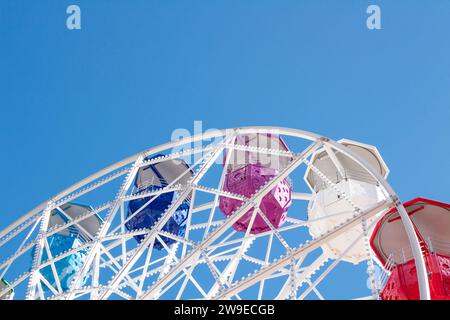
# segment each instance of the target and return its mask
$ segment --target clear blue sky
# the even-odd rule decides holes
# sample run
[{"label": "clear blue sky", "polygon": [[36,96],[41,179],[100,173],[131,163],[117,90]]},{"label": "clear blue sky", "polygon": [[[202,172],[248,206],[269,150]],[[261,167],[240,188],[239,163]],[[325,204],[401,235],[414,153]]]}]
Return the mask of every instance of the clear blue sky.
[{"label": "clear blue sky", "polygon": [[[0,127],[1,229],[49,197],[90,174],[131,154],[169,140],[173,129],[181,128],[193,129],[193,120],[202,120],[204,129],[256,125],[292,127],[320,133],[335,139],[347,138],[377,145],[391,171],[389,181],[404,201],[420,195],[448,203],[449,178],[450,94],[450,2],[445,0],[421,1],[404,0],[390,1],[257,0],[149,1],[139,0],[41,1],[0,0]],[[82,29],[70,31],[66,28],[66,9],[69,4],[78,4],[82,11]],[[366,29],[366,9],[369,4],[378,4],[382,11],[382,30]]]}]

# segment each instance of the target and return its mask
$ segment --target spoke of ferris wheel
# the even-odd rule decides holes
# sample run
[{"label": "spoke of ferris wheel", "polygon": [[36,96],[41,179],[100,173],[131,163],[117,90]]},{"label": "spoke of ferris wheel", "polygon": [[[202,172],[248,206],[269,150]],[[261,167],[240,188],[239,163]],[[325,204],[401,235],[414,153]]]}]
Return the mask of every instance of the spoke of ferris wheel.
[{"label": "spoke of ferris wheel", "polygon": [[[213,201],[213,205],[210,211],[206,228],[205,229],[203,234],[202,241],[203,241],[209,232],[213,218],[214,214],[216,210],[219,199],[219,197],[217,193],[216,193]],[[226,157],[225,163],[220,178],[217,188],[217,190],[222,190],[223,188],[224,183],[227,170],[229,164],[231,160],[234,150],[235,149],[229,149],[229,153]],[[234,137],[231,140],[231,144],[235,144],[236,140],[236,136],[232,136]],[[225,156],[226,149],[223,150]]]},{"label": "spoke of ferris wheel", "polygon": [[48,242],[46,237],[44,240],[44,244],[48,259],[51,263],[52,264],[50,264],[53,276],[55,280],[56,285],[58,290],[58,293],[61,293],[63,291],[61,286],[58,272],[57,272],[55,264],[53,260],[53,256],[49,247]]},{"label": "spoke of ferris wheel", "polygon": [[[348,215],[349,211],[343,211],[341,212],[309,220],[308,221],[298,220],[298,222],[293,224],[281,227],[277,229],[279,233],[289,230],[309,225],[319,221],[326,220],[332,217],[343,215]],[[217,249],[221,247],[239,243],[240,244],[243,240],[242,238],[226,241],[233,234],[230,234],[227,238],[216,244],[209,246],[209,249],[212,249],[211,253],[212,252]],[[272,230],[261,232],[261,233],[249,235],[248,238],[256,239],[261,238],[273,234]],[[292,218],[288,218],[286,222],[290,222]],[[298,219],[294,219],[295,222]]]},{"label": "spoke of ferris wheel", "polygon": [[[166,192],[167,188],[164,188],[155,194],[137,210],[127,217],[124,221],[124,222],[115,227],[111,232],[112,233],[116,232],[116,231],[132,219],[154,201],[158,199],[158,196]],[[143,198],[146,196],[144,195],[139,195],[141,196],[136,196],[132,198],[138,199]],[[169,185],[168,188],[170,190],[171,185]],[[123,201],[122,204],[123,206]]]},{"label": "spoke of ferris wheel", "polygon": [[302,200],[309,201],[313,199],[313,195],[312,193],[308,193],[292,192],[292,197],[290,197],[294,200]]},{"label": "spoke of ferris wheel", "polygon": [[[291,250],[289,246],[285,240],[281,235],[278,230],[275,229],[269,220],[265,215],[259,208],[260,207],[256,207],[254,211],[262,217],[267,225],[270,227],[271,231],[271,237],[274,233],[276,236],[282,244],[287,250],[288,252]],[[233,268],[232,274],[234,274],[237,268],[237,263],[240,261],[235,261],[234,270]],[[298,268],[303,260],[304,256],[300,258],[296,267]],[[238,252],[240,253],[235,257],[239,258],[239,260],[243,258],[243,256],[242,252]],[[230,284],[232,281],[232,275],[229,279]],[[244,242],[243,240],[242,248],[245,246]],[[248,233],[247,235],[243,238],[248,237]],[[293,273],[296,270],[292,270]]]},{"label": "spoke of ferris wheel", "polygon": [[[205,253],[206,252],[202,251],[201,254],[203,257],[209,270],[215,281],[214,282],[214,283],[219,285],[221,291],[222,290],[225,288],[225,285],[222,279],[220,272],[217,268],[215,264],[211,261]],[[195,268],[195,266],[192,266],[192,268]]]},{"label": "spoke of ferris wheel", "polygon": [[237,251],[241,248],[242,244],[246,239],[244,238],[242,238],[239,244],[239,245],[236,246],[220,252],[215,254],[208,253],[208,256],[213,260],[225,257],[230,253],[236,251]]},{"label": "spoke of ferris wheel", "polygon": [[[38,290],[38,295],[40,300],[45,300],[45,296],[43,291],[41,279],[42,277],[40,273],[38,272],[36,275],[37,280],[36,281],[36,286]],[[36,298],[35,296],[34,298]]]},{"label": "spoke of ferris wheel", "polygon": [[274,234],[276,237],[287,251],[290,251],[291,249],[289,245],[285,239],[282,236],[279,231],[273,225],[262,210],[260,210],[259,206],[257,207],[255,207],[255,211],[257,211],[258,215],[263,219],[266,224]]},{"label": "spoke of ferris wheel", "polygon": [[298,285],[297,278],[297,274],[298,270],[304,261],[306,257],[305,255],[304,255],[297,260],[297,264],[295,261],[295,257],[291,256],[290,267],[290,271],[287,283],[289,290],[289,294],[292,299],[296,296]]},{"label": "spoke of ferris wheel", "polygon": [[[215,245],[209,245],[208,248],[209,251],[208,254],[212,254],[215,250],[223,246],[222,243],[226,243],[228,239],[229,239],[237,233],[237,231],[235,230],[231,230],[231,232],[223,239],[221,240],[219,244]],[[228,241],[228,244],[240,243],[242,240],[242,238],[239,239]]]},{"label": "spoke of ferris wheel", "polygon": [[[179,290],[178,291],[177,295],[175,299],[175,300],[179,300],[184,292],[184,291],[189,279],[190,274],[191,275],[194,268],[192,266],[187,272],[186,276],[185,276],[182,284]],[[206,294],[203,296],[206,297]],[[136,298],[138,298],[137,296]],[[141,293],[142,295],[142,292]]]},{"label": "spoke of ferris wheel", "polygon": [[[120,205],[120,220],[121,232],[123,235],[126,231],[125,230],[125,216],[124,209],[124,205],[123,201]],[[122,259],[122,266],[124,265],[126,261],[126,259],[127,249],[126,242],[122,237],[121,241]]]},{"label": "spoke of ferris wheel", "polygon": [[[196,200],[196,197],[197,191],[193,189],[191,197],[191,202],[189,206],[189,210],[190,214],[188,214],[186,224],[185,238],[188,239],[190,234],[192,217],[193,213],[194,204]],[[185,255],[187,250],[187,246],[183,241],[181,253],[181,257],[182,259]],[[139,293],[142,294],[142,291]]]},{"label": "spoke of ferris wheel", "polygon": [[345,177],[345,171],[344,167],[341,162],[337,157],[334,151],[329,145],[325,144],[324,143],[324,148],[330,159],[337,169],[340,176],[343,178]]},{"label": "spoke of ferris wheel", "polygon": [[[204,290],[202,289],[200,284],[196,281],[192,275],[192,273],[193,267],[192,267],[188,270],[183,269],[184,276],[185,280],[183,281],[191,281],[202,294],[204,293]],[[159,279],[168,271],[163,269],[160,273],[160,274],[158,278]],[[177,263],[178,259],[172,252],[172,259],[174,259]],[[171,286],[175,285],[175,283],[179,281],[177,279],[170,287],[166,287],[164,291],[168,290]],[[159,236],[158,237],[158,241],[163,241]],[[165,246],[164,242],[160,242]],[[169,249],[165,245],[166,250]],[[181,276],[180,279],[182,278]]]},{"label": "spoke of ferris wheel", "polygon": [[[322,144],[321,141],[315,141],[305,150],[299,155],[294,157],[292,161],[275,177],[269,181],[261,188],[249,199],[243,203],[241,207],[237,209],[234,213],[227,218],[225,222],[212,232],[210,234],[203,242],[203,246],[207,246],[211,244],[227,230],[250,209],[254,206],[255,201],[258,201],[264,197],[280,181],[286,177],[302,163],[304,159],[315,151]],[[194,261],[199,257],[199,248],[194,248],[191,252],[162,279],[157,283],[146,291],[140,299],[144,299],[151,296],[163,286],[169,282],[172,277],[179,272],[190,259]]]},{"label": "spoke of ferris wheel", "polygon": [[[34,224],[33,226],[27,234],[24,239],[19,246],[15,251],[16,253],[21,251],[23,248],[25,244],[30,237],[32,233],[33,233],[40,221],[41,220],[37,219]],[[3,279],[6,273],[9,269],[9,268],[15,260],[16,258],[20,256],[21,255],[15,255],[11,260],[11,261],[6,264],[5,267],[5,268],[0,276],[0,279]],[[0,271],[2,268],[3,267],[0,267]]]},{"label": "spoke of ferris wheel", "polygon": [[[105,250],[103,246],[102,247],[101,245],[99,254],[102,252],[106,255],[113,264],[119,269],[123,266],[119,264],[114,256],[107,250]],[[136,283],[130,278],[128,274],[124,277],[128,280],[128,284],[135,290],[138,291],[138,287]]]},{"label": "spoke of ferris wheel", "polygon": [[[190,279],[186,278],[185,279],[182,285],[179,290],[177,295],[176,299],[180,299],[183,293],[188,280]],[[191,274],[195,267],[194,265],[188,269],[189,274]],[[208,258],[212,263],[215,260],[216,256],[212,256]],[[206,259],[205,258],[203,259],[198,260],[198,263],[206,263]],[[205,299],[207,296],[206,292],[203,296]],[[229,259],[233,258],[230,255]],[[220,257],[223,258],[227,258],[225,257]],[[220,273],[218,270],[216,271]],[[233,249],[236,250],[236,248]],[[218,257],[219,259],[221,258],[219,257]],[[206,254],[205,256],[207,256]]]},{"label": "spoke of ferris wheel", "polygon": [[[242,258],[242,254],[246,252],[251,245],[254,240],[247,238],[253,226],[258,211],[255,206],[250,221],[248,225],[241,244],[238,250],[233,257],[228,263],[224,270],[220,275],[219,280],[219,284],[217,281],[208,293],[207,298],[209,299],[216,295],[218,290],[223,288],[224,283],[225,284],[229,285],[232,281],[238,266],[239,262]],[[257,205],[259,206],[260,204],[258,201]]]},{"label": "spoke of ferris wheel", "polygon": [[[301,257],[298,262],[296,266],[294,273],[294,282],[295,290],[302,285],[305,280],[308,279],[328,261],[329,259],[327,255],[323,253],[307,266],[302,268],[301,271],[296,271],[299,270],[301,265],[306,258],[308,254],[307,253]],[[288,278],[285,282],[282,288],[278,294],[275,298],[275,300],[286,300],[291,293],[292,279]]]},{"label": "spoke of ferris wheel", "polygon": [[63,292],[61,291],[58,292],[48,281],[41,273],[38,273],[39,280],[38,282],[39,288],[38,286],[39,291],[39,295],[41,300],[43,300],[45,299],[45,295],[42,290],[42,286],[41,282],[43,282],[50,290],[54,295],[57,295]]},{"label": "spoke of ferris wheel", "polygon": [[205,211],[211,208],[212,208],[213,203],[212,201],[210,202],[197,205],[199,206],[193,207],[193,208],[191,213],[195,213]]},{"label": "spoke of ferris wheel", "polygon": [[[116,270],[112,267],[114,266],[118,268],[122,267],[121,266],[117,261],[117,259],[113,256],[111,254],[108,249],[107,249],[102,245],[101,245],[99,250],[99,254],[95,257],[94,261],[97,260],[96,263],[98,263],[98,265],[94,267],[99,268],[99,262],[101,257],[101,253],[108,257],[108,265],[111,269],[111,270],[115,271]],[[129,285],[135,290],[137,290],[137,286],[134,280],[127,276],[128,282]],[[93,282],[92,286],[95,287],[98,285],[98,278],[96,284],[93,280]],[[91,295],[96,296],[97,292],[95,290],[91,292]],[[96,272],[99,273],[98,269]]]},{"label": "spoke of ferris wheel", "polygon": [[[148,256],[149,261],[147,267],[145,275],[147,277],[151,275],[159,273],[159,272],[162,267],[163,266],[159,265],[166,257],[167,256],[163,256],[151,261],[152,253],[154,251],[150,251],[149,258]],[[139,273],[141,274],[139,277],[143,276],[142,275],[142,270],[145,269],[145,265],[140,265],[135,268],[130,270],[129,273],[132,274]],[[149,268],[154,268],[152,269],[147,269]]]},{"label": "spoke of ferris wheel", "polygon": [[17,223],[17,221],[13,223],[9,226],[3,230],[1,232],[0,239],[1,239],[0,243],[0,247],[1,247],[11,239],[18,235],[19,234],[24,230],[37,221],[39,221],[42,213],[40,210],[38,213],[34,213],[32,216],[28,217],[22,217]]},{"label": "spoke of ferris wheel", "polygon": [[[184,278],[183,282],[179,290],[178,291],[176,298],[176,300],[180,299],[181,295],[182,295],[187,284],[189,280],[190,280],[199,291],[202,295],[204,299],[206,297],[206,293],[201,287],[198,283],[192,276],[192,272],[194,269],[194,267],[192,266],[187,270],[183,270],[185,275]],[[161,292],[160,292],[159,295],[163,293]],[[167,288],[167,286],[165,290],[169,289]]]},{"label": "spoke of ferris wheel", "polygon": [[142,293],[143,286],[147,275],[148,269],[153,251],[149,249],[154,247],[155,238],[153,238],[150,243],[149,248],[147,249],[147,253],[145,259],[144,265],[142,269],[142,272],[140,277],[139,286],[139,290],[137,294],[136,293],[136,297],[140,294]]},{"label": "spoke of ferris wheel", "polygon": [[364,245],[366,252],[366,258],[368,267],[369,275],[369,279],[371,283],[371,287],[372,295],[374,299],[377,299],[378,295],[377,289],[375,286],[375,272],[374,268],[375,268],[373,263],[370,245],[370,240],[369,240],[367,223],[366,219],[362,219],[361,225],[363,230],[363,239]]},{"label": "spoke of ferris wheel", "polygon": [[34,229],[38,223],[40,217],[39,215],[35,215],[35,216],[29,219],[22,224],[20,226],[8,233],[3,237],[1,237],[0,246],[1,247],[9,241],[19,234],[20,234],[34,223],[33,227],[33,231]]},{"label": "spoke of ferris wheel", "polygon": [[[238,246],[238,252],[234,256],[227,266],[223,274],[230,284],[237,269],[238,264],[241,259],[245,259],[258,264],[264,264],[253,257],[252,259],[244,254],[253,241],[257,237],[249,237],[249,228],[246,233],[241,241],[240,246]],[[289,250],[289,247],[286,242],[278,232],[273,226],[267,218],[265,221],[271,228],[271,237],[274,233],[282,244]],[[213,287],[207,297],[211,297],[217,293],[218,286]],[[254,210],[254,216],[258,213],[261,217],[263,213],[262,213],[257,206]]]},{"label": "spoke of ferris wheel", "polygon": [[[156,239],[161,243],[168,253],[168,254],[165,259],[164,264],[159,268],[161,268],[158,276],[158,280],[169,271],[170,265],[173,261],[177,262],[179,260],[176,256],[176,252],[179,246],[179,242],[173,244],[171,248],[169,248],[163,239],[158,235],[156,235]],[[185,270],[185,275],[186,273],[185,279],[189,279],[192,275]],[[142,287],[140,287],[140,291],[138,292],[137,293],[136,297],[140,294],[142,293]],[[191,280],[195,281],[195,278]]]},{"label": "spoke of ferris wheel", "polygon": [[[150,232],[145,237],[134,254],[127,262],[121,270],[113,278],[110,283],[111,288],[118,285],[122,279],[125,273],[129,271],[129,270],[139,258],[143,251],[151,240],[156,234],[167,222],[171,217],[173,213],[191,192],[192,190],[192,186],[186,188],[170,206],[163,214],[155,224]],[[215,161],[223,149],[224,143],[220,143],[215,149],[204,156],[205,160],[198,170],[191,179],[191,184],[194,185],[202,178],[204,174]],[[100,299],[107,299],[110,294],[110,290],[106,290],[100,297]]]},{"label": "spoke of ferris wheel", "polygon": [[[268,245],[266,249],[266,254],[264,260],[264,265],[262,266],[266,266],[269,264],[269,260],[272,246],[273,238],[273,233],[269,235]],[[262,298],[263,291],[264,289],[265,279],[262,279],[261,283],[260,281],[260,284],[258,292],[258,300],[261,300]]]},{"label": "spoke of ferris wheel", "polygon": [[[44,245],[45,238],[45,234],[47,231],[50,215],[51,212],[48,208],[43,211],[42,216],[40,222],[40,228],[38,234],[36,238],[35,249],[31,267],[31,276],[30,276],[26,292],[26,299],[30,300],[35,298],[36,285],[38,281],[38,277],[37,274],[39,271],[38,267],[41,261],[42,253]],[[51,205],[49,202],[49,206]]]},{"label": "spoke of ferris wheel", "polygon": [[[100,266],[101,254],[99,253],[94,256],[92,264],[92,275],[91,286],[95,288],[97,288],[99,284],[100,270]],[[92,300],[97,299],[98,295],[98,290],[92,290],[90,293],[90,299]],[[114,273],[114,268],[112,264],[110,263],[109,262],[109,267]]]},{"label": "spoke of ferris wheel", "polygon": [[292,254],[297,260],[303,255],[316,249],[326,242],[349,230],[359,223],[362,218],[366,217],[368,218],[387,208],[391,208],[393,206],[392,202],[388,202],[387,199],[379,202],[369,209],[349,219],[333,229],[325,233],[321,236],[306,242],[305,244],[292,251],[291,255],[283,256],[278,260],[268,266],[257,271],[252,275],[244,279],[235,285],[221,293],[217,298],[220,299],[225,299],[251,286],[273,272],[290,263],[290,259]]},{"label": "spoke of ferris wheel", "polygon": [[[179,244],[179,242],[175,243],[171,248],[169,248],[163,239],[158,235],[156,235],[157,240],[161,243],[168,253],[168,255],[165,259],[165,261],[160,271],[158,276],[158,280],[167,273],[169,269],[172,262],[173,261],[177,263],[178,259],[175,254],[175,253],[178,248]],[[198,284],[192,276],[190,272],[189,274],[186,270],[184,270],[185,276],[186,279],[190,279],[192,283],[196,283]],[[136,294],[141,294],[142,290],[141,291]]]},{"label": "spoke of ferris wheel", "polygon": [[[192,206],[194,207],[188,212],[195,213],[205,211],[211,209],[213,206],[213,200],[211,202],[200,204],[196,207]],[[292,200],[300,200],[309,201],[313,195],[309,193],[300,193],[294,192],[292,196]],[[311,220],[306,221],[293,218],[287,217],[286,221],[292,223],[306,225],[317,220],[324,219],[328,217],[323,217]],[[198,223],[191,226],[191,230],[201,229],[202,228],[206,228],[207,223]],[[227,193],[223,195],[228,198],[232,198],[243,201],[246,199],[244,197],[240,197],[233,194]],[[209,192],[216,189],[207,188],[209,189],[207,190],[203,187],[198,186],[194,189]],[[217,226],[222,222],[220,221],[212,221],[210,226]],[[337,215],[341,214],[345,214],[348,212],[344,212],[340,213],[335,214]],[[282,230],[283,226],[278,229]],[[217,193],[220,195],[222,193]],[[215,194],[215,192],[211,192]],[[335,216],[334,215],[329,216]]]},{"label": "spoke of ferris wheel", "polygon": [[[196,282],[194,278],[192,278],[191,271],[192,273],[192,268],[188,270],[183,269],[183,271],[186,277],[185,276],[185,281],[191,280],[191,281],[199,290],[200,285]],[[157,271],[160,273],[158,279],[160,279],[163,275],[167,273],[168,269],[164,267],[166,267],[166,265],[162,265],[164,266],[158,267],[159,270]],[[178,261],[178,258],[176,256],[172,255],[172,258],[176,261]],[[142,293],[142,287],[140,287],[140,293]],[[160,242],[163,243],[164,246],[164,242]],[[145,267],[144,270],[146,270]],[[143,282],[140,283],[143,284]]]},{"label": "spoke of ferris wheel", "polygon": [[165,293],[174,286],[182,279],[185,277],[186,277],[186,275],[185,273],[181,273],[178,277],[173,280],[174,281],[170,283],[170,285],[163,289],[160,293],[162,296]]},{"label": "spoke of ferris wheel", "polygon": [[[182,273],[172,282],[165,288],[161,291],[161,295],[162,295],[171,288],[179,281],[184,277],[186,277],[186,274]],[[191,281],[198,291],[199,291],[203,298],[207,297],[206,296],[206,293],[202,287],[195,281],[193,282]]]},{"label": "spoke of ferris wheel", "polygon": [[[359,241],[364,237],[364,232],[361,232],[343,252],[324,270],[310,286],[310,287],[305,290],[299,298],[299,300],[303,300],[309,293],[314,288],[331,272],[342,259],[357,243]],[[372,228],[377,221],[375,220],[370,224],[369,228]]]},{"label": "spoke of ferris wheel", "polygon": [[165,259],[164,258],[164,263],[158,277],[159,280],[163,275],[167,273],[170,266],[173,261],[177,262],[179,260],[176,256],[176,250],[177,252],[179,246],[179,242],[175,243],[170,247],[166,244],[166,242],[158,235],[160,234],[156,234],[155,237],[163,246],[167,253],[168,253]]},{"label": "spoke of ferris wheel", "polygon": [[[129,170],[127,175],[112,205],[109,210],[108,214],[105,221],[101,226],[96,237],[97,239],[93,245],[89,251],[86,258],[79,271],[75,274],[73,282],[70,285],[70,289],[77,288],[82,279],[88,271],[88,270],[92,263],[96,254],[98,254],[100,241],[98,239],[104,236],[108,231],[110,226],[114,219],[116,213],[119,208],[121,202],[121,198],[125,195],[132,183],[134,178],[138,171],[136,164],[143,162],[143,155],[140,155]],[[71,299],[73,295],[70,294],[66,296],[66,299]]]},{"label": "spoke of ferris wheel", "polygon": [[[312,289],[319,299],[320,300],[325,300],[325,299],[321,293],[320,293],[316,287],[313,287]],[[306,281],[307,284],[311,285],[311,282],[308,278]]]}]

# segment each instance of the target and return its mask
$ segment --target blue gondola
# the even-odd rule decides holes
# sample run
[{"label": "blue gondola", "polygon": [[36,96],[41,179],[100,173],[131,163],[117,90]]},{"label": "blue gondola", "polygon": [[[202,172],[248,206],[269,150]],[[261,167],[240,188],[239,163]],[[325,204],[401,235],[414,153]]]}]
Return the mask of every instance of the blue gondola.
[{"label": "blue gondola", "polygon": [[[95,235],[100,227],[102,221],[98,214],[85,219],[78,223],[70,226],[59,232],[47,237],[48,246],[52,257],[56,257],[66,251],[74,249],[91,240]],[[87,250],[80,250],[55,262],[55,267],[62,291],[67,291],[73,278],[81,267],[87,255]],[[92,211],[91,207],[83,204],[75,203],[68,203],[60,207],[61,211],[57,209],[51,211],[49,223],[49,228],[58,225],[62,225],[77,217]],[[53,288],[57,291],[57,285],[51,265],[41,268],[40,272]],[[44,262],[48,260],[47,250],[44,247],[41,261]],[[50,291],[50,288],[43,281],[42,285],[43,291]],[[87,276],[82,279],[82,284],[86,284]],[[34,255],[34,248],[31,255]]]},{"label": "blue gondola", "polygon": [[[176,183],[185,184],[192,177],[193,173],[189,168],[185,161],[178,159],[174,160],[167,160],[146,166],[139,170],[134,183],[136,190],[135,194],[156,191],[162,189],[180,176]],[[175,199],[179,194],[176,192],[168,192],[160,195],[134,216],[132,215],[148,202],[153,196],[146,197],[129,201],[127,217],[132,217],[126,224],[127,229],[131,231],[142,228],[151,228]],[[189,211],[190,203],[190,199],[185,199],[175,211],[162,230],[179,236],[184,238],[186,227],[186,223]],[[174,239],[163,236],[160,236],[167,246],[177,242]],[[163,244],[156,240],[153,246],[160,251],[163,247]],[[138,235],[134,238],[139,242],[143,240],[146,235]],[[151,160],[164,155],[159,154],[152,157],[148,157],[144,160]]]}]

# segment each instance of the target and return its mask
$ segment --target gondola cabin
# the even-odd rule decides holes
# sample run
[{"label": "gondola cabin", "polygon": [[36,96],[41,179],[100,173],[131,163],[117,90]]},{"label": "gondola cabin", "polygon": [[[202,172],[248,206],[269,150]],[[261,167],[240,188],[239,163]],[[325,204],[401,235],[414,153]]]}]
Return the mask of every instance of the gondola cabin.
[{"label": "gondola cabin", "polygon": [[[98,215],[94,214],[55,233],[47,237],[48,248],[52,257],[54,258],[70,250],[75,249],[94,238],[102,224],[102,220]],[[59,287],[63,291],[67,291],[75,275],[81,267],[87,254],[86,250],[80,250],[55,261],[54,265],[57,274],[56,278],[51,265],[46,266],[39,271],[42,275],[55,291],[59,291]],[[56,226],[61,226],[71,221],[84,215],[88,215],[94,209],[87,205],[76,203],[67,203],[51,211],[49,221],[48,230]],[[49,256],[47,246],[44,246],[42,254],[42,262],[48,261]],[[44,291],[52,290],[43,282],[42,286]],[[81,282],[85,283],[87,276]],[[33,249],[32,255],[35,254]]]},{"label": "gondola cabin", "polygon": [[[165,155],[159,154],[153,157],[147,157],[144,161],[155,162],[139,169],[134,182],[135,191],[134,194],[137,198],[129,201],[126,226],[128,230],[146,229],[151,228],[169,207],[179,194],[175,191],[165,192],[158,195],[154,193],[173,183],[176,184],[186,185],[193,175],[193,172],[184,160],[178,159],[171,159],[160,161],[154,160]],[[186,198],[173,213],[169,220],[164,226],[162,230],[180,237],[184,237],[186,228],[186,224],[190,205],[190,199]],[[164,244],[155,239],[154,248],[159,250],[176,242],[172,237],[161,236]],[[146,235],[141,234],[134,237],[138,242],[142,241]]]},{"label": "gondola cabin", "polygon": [[[316,168],[330,181],[326,181],[310,167],[306,170],[304,179],[314,195],[308,206],[308,219],[315,222],[309,224],[309,232],[313,238],[321,236],[332,228],[341,224],[354,215],[353,207],[342,195],[337,193],[332,183],[345,193],[360,210],[366,210],[383,200],[385,197],[375,178],[356,161],[345,154],[329,149],[322,148],[313,154],[310,162]],[[323,251],[329,256],[334,259],[340,258],[344,261],[357,264],[364,260],[367,256],[363,240],[355,241],[361,234],[362,230],[360,225],[355,227],[322,245]],[[388,169],[376,147],[349,140],[343,139],[338,142],[345,146],[352,152],[362,159],[385,179],[388,174]],[[374,222],[375,218],[368,219],[367,226]],[[347,250],[348,246],[356,241],[353,247]]]},{"label": "gondola cabin", "polygon": [[[235,143],[237,146],[266,148],[285,152],[284,155],[273,154],[240,149],[234,149],[228,153],[224,153],[224,163],[225,177],[223,186],[223,190],[249,198],[261,187],[274,177],[292,160],[292,156],[288,153],[289,149],[280,136],[272,134],[250,134],[237,136]],[[280,181],[272,190],[263,197],[259,207],[261,211],[276,229],[286,221],[288,209],[292,202],[292,187],[289,179],[285,178]],[[227,216],[231,215],[243,202],[237,199],[221,196],[219,204],[220,210]],[[246,232],[252,217],[254,209],[250,209],[232,226],[238,231]],[[270,227],[258,213],[257,213],[249,233],[255,234],[270,230]]]},{"label": "gondola cabin", "polygon": [[[412,222],[420,243],[424,256],[425,264],[427,268],[431,299],[450,300],[450,204],[444,203],[422,198],[417,198],[403,204]],[[371,246],[378,258],[390,275],[381,293],[381,299],[386,300],[416,300],[420,299],[416,267],[411,248],[398,211],[395,207],[385,215],[378,223],[371,237]]]}]

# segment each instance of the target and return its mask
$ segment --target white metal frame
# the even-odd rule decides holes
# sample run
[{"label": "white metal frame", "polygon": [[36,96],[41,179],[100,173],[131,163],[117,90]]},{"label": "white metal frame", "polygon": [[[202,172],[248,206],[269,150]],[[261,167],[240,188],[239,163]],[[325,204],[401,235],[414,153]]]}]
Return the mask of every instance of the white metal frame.
[{"label": "white metal frame", "polygon": [[[175,298],[186,298],[185,291],[189,284],[198,291],[198,298],[215,299],[240,299],[245,290],[254,286],[258,288],[255,298],[265,298],[266,282],[276,279],[284,283],[274,299],[293,299],[304,298],[312,291],[319,299],[324,297],[316,287],[341,259],[335,259],[321,275],[319,270],[331,260],[323,253],[311,263],[305,264],[306,257],[323,244],[352,228],[361,224],[363,235],[368,242],[366,219],[396,207],[400,215],[411,245],[418,272],[420,299],[430,299],[426,270],[418,239],[411,222],[400,200],[386,180],[363,159],[343,145],[328,138],[312,133],[295,129],[272,127],[246,127],[213,131],[154,147],[116,163],[86,178],[41,204],[0,232],[0,250],[16,239],[24,238],[20,246],[7,257],[0,257],[0,275],[5,276],[15,268],[17,259],[25,256],[34,246],[35,254],[30,263],[31,267],[27,269],[0,292],[0,297],[5,296],[11,288],[18,288],[28,278],[25,299],[105,299],[112,298],[135,299],[162,299],[172,290],[176,290]],[[303,220],[290,216],[286,224],[277,229],[270,225],[270,231],[254,235],[249,232],[251,225],[244,234],[233,230],[232,225],[250,209],[255,208],[251,224],[257,215],[269,222],[259,207],[260,200],[280,181],[302,166],[307,166],[321,176],[320,171],[308,160],[319,147],[324,147],[328,153],[339,152],[359,163],[377,182],[387,196],[382,202],[373,204],[369,210],[363,211],[353,204],[352,199],[346,195],[323,174],[323,180],[353,206],[353,217],[339,226],[330,226],[330,230],[319,237],[303,243],[293,243],[285,234],[297,228],[306,227],[315,221]],[[292,161],[249,199],[221,190],[224,178],[222,173],[216,187],[204,186],[201,182],[223,150],[246,150],[245,146],[234,145],[236,135],[256,133],[277,134],[310,142],[310,146],[300,152],[289,152],[248,146],[248,151],[292,157]],[[196,172],[187,185],[173,183],[157,192],[141,194],[131,194],[131,185],[140,167],[160,161],[200,153],[202,158],[191,166]],[[161,193],[175,191],[180,194],[153,227],[146,229],[127,231],[125,225],[124,207],[126,202],[141,197],[158,197]],[[93,193],[123,176],[125,177],[116,195],[97,205],[94,210],[63,225],[48,229],[48,218],[51,211],[68,202]],[[77,248],[52,257],[45,238],[96,214],[104,214],[104,221],[95,238]],[[63,293],[55,268],[55,262],[79,250],[88,250],[82,267],[75,276],[69,291]],[[161,230],[178,206],[187,196],[191,197],[191,205],[186,234],[183,238]],[[229,217],[218,218],[218,200],[221,196],[243,200],[242,205]],[[161,158],[145,161],[145,157],[195,142],[196,148],[168,154]],[[196,269],[204,265],[209,270],[211,283],[205,284],[195,276]],[[252,273],[240,280],[236,280],[235,276],[245,262],[255,265]],[[39,271],[49,265],[52,269],[56,282],[56,288],[52,287]],[[260,257],[250,253],[253,243],[267,240],[267,245]],[[314,194],[294,191],[292,201],[308,201],[314,198]],[[271,261],[275,243],[279,243],[285,252],[278,259]],[[213,201],[195,204],[200,193],[213,195]],[[170,247],[164,243],[162,236],[178,240],[177,244]],[[153,250],[155,240],[161,241],[165,249],[158,253]],[[133,245],[133,235],[146,235],[141,243]],[[194,215],[207,217],[206,222],[194,222]],[[90,284],[84,287],[81,281],[88,274]],[[220,142],[198,146],[198,141],[203,143],[214,139]],[[42,253],[46,249],[50,259],[42,262]],[[42,283],[49,287],[51,292],[43,293]],[[307,289],[298,294],[298,289],[304,285],[309,285]],[[369,268],[373,268],[371,255],[368,251]],[[190,236],[197,232],[202,233],[199,239]],[[149,285],[147,280],[153,277],[155,282]],[[223,269],[219,266],[223,261],[226,265]],[[313,274],[320,275],[312,281]]]}]

